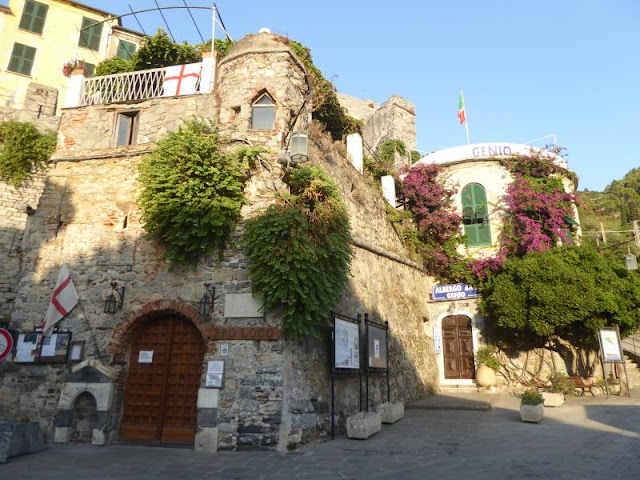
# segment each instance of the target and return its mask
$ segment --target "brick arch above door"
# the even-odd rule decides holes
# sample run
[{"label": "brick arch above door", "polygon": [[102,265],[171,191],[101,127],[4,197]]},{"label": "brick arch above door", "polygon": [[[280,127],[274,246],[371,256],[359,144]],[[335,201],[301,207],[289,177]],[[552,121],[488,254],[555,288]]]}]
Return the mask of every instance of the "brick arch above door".
[{"label": "brick arch above door", "polygon": [[189,319],[199,331],[202,337],[207,354],[215,351],[215,342],[210,333],[210,328],[206,323],[204,319],[194,307],[178,300],[160,300],[148,303],[141,307],[124,314],[122,320],[114,327],[108,349],[109,353],[113,358],[114,362],[126,362],[130,346],[148,320],[169,314],[174,314]]}]

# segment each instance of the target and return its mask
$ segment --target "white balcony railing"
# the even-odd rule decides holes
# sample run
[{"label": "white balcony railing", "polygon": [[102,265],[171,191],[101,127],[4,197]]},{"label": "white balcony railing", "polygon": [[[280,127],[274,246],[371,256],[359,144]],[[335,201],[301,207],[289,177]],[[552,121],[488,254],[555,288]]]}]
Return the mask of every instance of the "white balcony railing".
[{"label": "white balcony railing", "polygon": [[[214,68],[213,59],[209,58],[200,63],[189,64],[172,67],[130,72],[90,78],[72,76],[70,80],[68,98],[65,107],[70,107],[135,101],[167,96],[210,92],[213,81],[213,74]],[[168,68],[172,68],[176,73],[167,75]]]}]

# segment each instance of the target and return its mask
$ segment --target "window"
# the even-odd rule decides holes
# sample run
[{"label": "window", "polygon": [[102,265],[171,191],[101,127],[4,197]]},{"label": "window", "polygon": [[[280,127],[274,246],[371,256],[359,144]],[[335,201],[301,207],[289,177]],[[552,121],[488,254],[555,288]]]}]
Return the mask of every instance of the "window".
[{"label": "window", "polygon": [[85,61],[83,61],[85,69],[86,72],[88,76],[93,76],[95,70],[96,65]]},{"label": "window", "polygon": [[99,50],[103,24],[102,23],[96,24],[97,20],[92,19],[85,17],[83,17],[82,25],[80,33],[79,46],[81,47],[90,49],[95,51]]},{"label": "window", "polygon": [[123,40],[119,40],[118,48],[116,56],[123,59],[128,61],[133,59],[133,55],[137,50],[137,45],[131,42],[128,42]]},{"label": "window", "polygon": [[115,146],[133,145],[136,144],[136,139],[138,127],[138,114],[137,110],[132,112],[125,112],[117,114],[115,138]]},{"label": "window", "polygon": [[462,201],[462,212],[465,234],[467,237],[467,246],[471,247],[491,245],[491,237],[485,188],[477,183],[470,183],[463,188],[461,193]]},{"label": "window", "polygon": [[48,5],[43,4],[32,0],[26,0],[19,26],[19,28],[25,30],[38,34],[42,33],[48,9]]},{"label": "window", "polygon": [[275,104],[268,94],[264,93],[252,104],[252,129],[270,130],[274,128],[275,120]]},{"label": "window", "polygon": [[8,67],[9,71],[26,75],[31,75],[31,73],[34,61],[36,50],[35,48],[17,43],[15,43],[13,49]]}]

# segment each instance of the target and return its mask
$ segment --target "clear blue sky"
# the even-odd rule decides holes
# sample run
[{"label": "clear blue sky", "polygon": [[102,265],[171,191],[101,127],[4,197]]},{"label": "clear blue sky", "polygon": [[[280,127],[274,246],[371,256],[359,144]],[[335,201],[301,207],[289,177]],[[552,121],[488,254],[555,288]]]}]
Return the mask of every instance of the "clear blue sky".
[{"label": "clear blue sky", "polygon": [[[417,120],[417,139],[419,151],[428,152],[466,143],[465,129],[457,120],[459,91],[463,89],[472,142],[524,142],[555,133],[559,145],[565,147],[570,168],[580,175],[580,189],[601,190],[613,180],[620,179],[629,169],[640,166],[638,122],[640,74],[640,0],[397,0],[393,1],[355,0],[300,2],[277,0],[215,0],[223,20],[235,41],[264,27],[297,40],[311,49],[314,62],[342,93],[383,102],[395,93],[415,103]],[[170,10],[164,14],[177,41],[200,42],[200,37],[185,11]],[[154,0],[79,0],[87,4],[115,13],[129,13],[128,3],[136,10],[155,7]],[[138,17],[150,35],[165,24],[155,11]],[[205,38],[210,38],[211,18],[209,10],[192,11]],[[188,5],[212,7],[212,0],[186,0]],[[183,0],[157,0],[161,6],[184,6]],[[123,25],[140,30],[133,17],[126,17]],[[221,29],[217,27],[216,38],[222,38]],[[549,137],[537,145],[553,142]]]}]

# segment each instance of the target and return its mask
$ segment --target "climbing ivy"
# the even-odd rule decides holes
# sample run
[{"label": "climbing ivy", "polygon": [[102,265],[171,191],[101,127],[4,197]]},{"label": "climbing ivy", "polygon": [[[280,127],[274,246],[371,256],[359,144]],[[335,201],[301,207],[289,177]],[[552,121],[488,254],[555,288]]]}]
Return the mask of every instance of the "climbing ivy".
[{"label": "climbing ivy", "polygon": [[265,309],[280,306],[284,311],[283,333],[287,336],[309,336],[320,337],[328,323],[329,310],[338,300],[347,282],[350,262],[353,254],[350,243],[351,237],[348,214],[336,187],[319,168],[304,167],[293,170],[286,175],[285,180],[290,187],[291,194],[282,198],[280,203],[271,206],[260,216],[246,222],[242,241],[246,246],[250,260],[249,271],[254,291],[263,298]]},{"label": "climbing ivy", "polygon": [[56,141],[56,133],[52,131],[41,133],[33,123],[13,121],[0,122],[0,180],[10,184],[17,188],[21,187],[34,171],[44,168],[55,149]]},{"label": "climbing ivy", "polygon": [[163,257],[176,264],[195,264],[201,255],[207,254],[216,247],[222,250],[230,234],[241,217],[240,208],[246,202],[243,192],[248,170],[260,149],[241,148],[230,155],[221,154],[218,145],[218,137],[211,123],[200,120],[187,121],[177,132],[171,132],[159,142],[157,148],[143,159],[139,167],[142,190],[139,196],[139,204],[142,209],[142,222],[152,238],[156,239],[167,248]]}]

